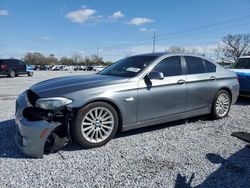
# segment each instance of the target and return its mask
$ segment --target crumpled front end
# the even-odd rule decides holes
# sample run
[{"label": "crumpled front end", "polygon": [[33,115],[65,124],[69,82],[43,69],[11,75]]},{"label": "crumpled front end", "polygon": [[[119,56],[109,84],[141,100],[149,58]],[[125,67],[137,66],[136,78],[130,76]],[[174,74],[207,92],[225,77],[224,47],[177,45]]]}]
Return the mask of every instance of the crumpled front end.
[{"label": "crumpled front end", "polygon": [[21,152],[28,156],[32,157],[39,158],[43,157],[44,152],[50,152],[59,148],[67,144],[68,138],[68,118],[65,117],[65,113],[59,112],[53,112],[47,111],[40,109],[36,109],[34,106],[36,99],[37,101],[38,96],[29,89],[18,97],[16,101],[16,129],[17,129],[15,137],[17,146]]}]

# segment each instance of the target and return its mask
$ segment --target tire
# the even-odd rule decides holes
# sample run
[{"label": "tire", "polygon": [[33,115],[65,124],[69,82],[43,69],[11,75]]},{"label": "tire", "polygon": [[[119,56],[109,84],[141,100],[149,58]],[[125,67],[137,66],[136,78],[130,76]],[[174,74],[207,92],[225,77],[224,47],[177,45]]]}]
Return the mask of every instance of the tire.
[{"label": "tire", "polygon": [[109,104],[104,102],[93,102],[81,108],[77,113],[72,125],[72,133],[73,137],[78,144],[85,148],[99,147],[105,144],[112,139],[115,135],[117,131],[119,122],[117,111]]},{"label": "tire", "polygon": [[33,72],[29,72],[26,74],[30,77],[34,76],[33,75]]},{"label": "tire", "polygon": [[231,104],[231,97],[229,93],[225,90],[219,90],[214,99],[211,111],[211,115],[213,119],[219,119],[223,118],[227,116],[230,110]]},{"label": "tire", "polygon": [[10,70],[9,74],[8,75],[9,77],[14,78],[16,76],[16,72],[14,70]]}]

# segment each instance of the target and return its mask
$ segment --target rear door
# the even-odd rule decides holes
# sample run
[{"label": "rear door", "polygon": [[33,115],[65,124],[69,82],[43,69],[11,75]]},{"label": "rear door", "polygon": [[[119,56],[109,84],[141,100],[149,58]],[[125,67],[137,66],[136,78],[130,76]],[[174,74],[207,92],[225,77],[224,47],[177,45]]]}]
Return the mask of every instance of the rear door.
[{"label": "rear door", "polygon": [[186,68],[186,73],[187,81],[186,79],[187,87],[187,111],[199,110],[200,109],[204,108],[209,107],[210,104],[212,104],[213,99],[217,91],[216,76],[216,66],[212,63],[208,61],[198,57],[190,56],[185,56]]}]

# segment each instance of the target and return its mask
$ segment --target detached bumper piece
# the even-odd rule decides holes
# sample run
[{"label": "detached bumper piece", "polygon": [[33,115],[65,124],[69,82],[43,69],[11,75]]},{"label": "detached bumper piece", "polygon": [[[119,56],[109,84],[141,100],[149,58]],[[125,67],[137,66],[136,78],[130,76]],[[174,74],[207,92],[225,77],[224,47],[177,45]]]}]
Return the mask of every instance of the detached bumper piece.
[{"label": "detached bumper piece", "polygon": [[250,133],[242,132],[235,132],[230,135],[233,136],[237,138],[246,142],[250,143]]},{"label": "detached bumper piece", "polygon": [[67,115],[65,115],[61,112],[50,112],[34,108],[32,104],[35,102],[31,100],[30,101],[26,91],[18,97],[16,103],[16,134],[15,138],[16,144],[20,151],[26,155],[32,157],[38,158],[42,158],[44,153],[49,153],[57,151],[67,144],[69,141],[68,137],[69,123],[68,125],[69,120]]}]

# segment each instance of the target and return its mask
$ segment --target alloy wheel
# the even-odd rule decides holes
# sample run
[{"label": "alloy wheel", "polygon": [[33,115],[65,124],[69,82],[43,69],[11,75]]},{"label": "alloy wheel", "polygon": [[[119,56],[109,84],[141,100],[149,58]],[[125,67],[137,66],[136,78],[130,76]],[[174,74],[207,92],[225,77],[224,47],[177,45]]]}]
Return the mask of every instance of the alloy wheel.
[{"label": "alloy wheel", "polygon": [[228,112],[230,107],[230,98],[226,93],[222,93],[217,97],[216,104],[216,110],[217,114],[221,117],[225,116]]},{"label": "alloy wheel", "polygon": [[92,143],[99,143],[103,141],[110,136],[114,127],[114,117],[110,110],[104,107],[97,107],[92,109],[88,112],[86,114],[83,118],[81,126],[81,131],[84,138],[88,141]]}]

